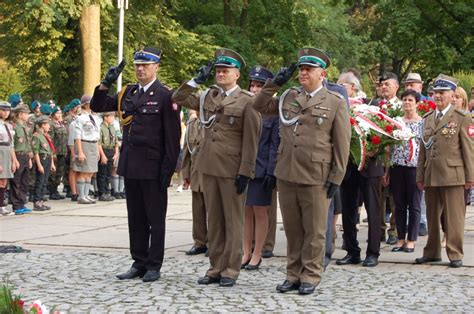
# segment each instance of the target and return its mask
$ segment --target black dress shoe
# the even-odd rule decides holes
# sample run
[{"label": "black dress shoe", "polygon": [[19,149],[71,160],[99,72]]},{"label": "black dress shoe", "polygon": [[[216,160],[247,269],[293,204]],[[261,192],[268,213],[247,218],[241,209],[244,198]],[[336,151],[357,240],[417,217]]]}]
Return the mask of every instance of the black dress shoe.
[{"label": "black dress shoe", "polygon": [[378,257],[373,255],[369,255],[371,256],[367,256],[363,263],[363,266],[366,267],[374,267],[378,265]]},{"label": "black dress shoe", "polygon": [[250,264],[250,263],[245,266],[245,270],[250,270],[248,271],[256,270],[258,269],[262,261],[262,259],[260,259],[258,263],[259,264],[254,265]]},{"label": "black dress shoe", "polygon": [[396,244],[398,241],[397,237],[392,235],[389,235],[388,239],[386,241],[387,244],[392,245]]},{"label": "black dress shoe", "polygon": [[404,252],[409,253],[413,253],[415,249],[414,247],[412,248],[405,247],[405,248]]},{"label": "black dress shoe", "polygon": [[207,252],[207,247],[199,247],[193,246],[191,249],[186,252],[186,255],[194,255],[203,254]]},{"label": "black dress shoe", "polygon": [[236,280],[228,277],[223,277],[220,279],[219,286],[224,287],[233,287],[236,282]]},{"label": "black dress shoe", "polygon": [[302,282],[299,287],[299,294],[302,295],[306,295],[314,293],[315,289],[315,285],[314,285],[310,283]]},{"label": "black dress shoe", "polygon": [[450,260],[449,267],[455,268],[459,268],[462,267],[463,263],[462,264],[462,260],[452,260],[451,262]]},{"label": "black dress shoe", "polygon": [[207,276],[202,277],[198,279],[198,284],[208,285],[214,283],[218,283],[220,282],[220,278],[212,277],[205,275]]},{"label": "black dress shoe", "polygon": [[209,257],[209,249],[207,249],[205,253],[205,257]]},{"label": "black dress shoe", "polygon": [[245,269],[245,268],[250,262],[251,258],[248,258],[250,259],[246,262],[241,264],[240,270],[241,269]]},{"label": "black dress shoe", "polygon": [[393,247],[391,251],[394,252],[404,252],[406,248],[404,244],[403,246],[395,247]]},{"label": "black dress shoe", "polygon": [[289,292],[290,291],[294,290],[298,290],[300,285],[296,283],[293,283],[288,280],[285,280],[282,284],[278,285],[277,284],[276,290],[281,293]]},{"label": "black dress shoe", "polygon": [[357,264],[361,263],[361,260],[359,256],[355,256],[348,254],[346,256],[341,259],[337,260],[336,263],[338,265],[342,265]]},{"label": "black dress shoe", "polygon": [[158,280],[160,277],[160,272],[156,270],[148,270],[143,277],[143,282],[152,282]]},{"label": "black dress shoe", "polygon": [[432,258],[428,257],[424,257],[423,255],[423,257],[415,259],[415,263],[417,264],[421,264],[433,262],[439,262],[442,260],[440,259]]},{"label": "black dress shoe", "polygon": [[146,271],[147,270],[142,269],[138,269],[134,267],[132,267],[126,272],[115,276],[119,279],[122,280],[129,279],[133,279],[138,277],[142,277],[145,275]]},{"label": "black dress shoe", "polygon": [[60,200],[62,199],[60,194],[57,191],[56,193],[52,193],[49,198],[51,200]]},{"label": "black dress shoe", "polygon": [[273,252],[269,250],[262,250],[261,254],[262,258],[270,258],[274,256]]}]

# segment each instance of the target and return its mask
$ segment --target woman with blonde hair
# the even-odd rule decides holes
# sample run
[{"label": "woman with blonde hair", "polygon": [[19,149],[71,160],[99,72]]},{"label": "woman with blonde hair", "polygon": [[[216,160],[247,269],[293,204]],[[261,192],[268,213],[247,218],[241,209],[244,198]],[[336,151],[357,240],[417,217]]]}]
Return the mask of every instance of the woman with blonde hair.
[{"label": "woman with blonde hair", "polygon": [[465,112],[469,112],[469,104],[468,97],[466,92],[462,87],[458,86],[455,91],[452,102],[454,107],[461,110]]}]

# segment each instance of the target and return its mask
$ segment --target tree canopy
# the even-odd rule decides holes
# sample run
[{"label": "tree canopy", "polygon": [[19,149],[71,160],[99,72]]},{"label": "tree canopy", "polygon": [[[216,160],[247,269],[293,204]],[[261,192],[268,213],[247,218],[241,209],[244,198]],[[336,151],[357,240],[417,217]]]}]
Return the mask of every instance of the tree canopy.
[{"label": "tree canopy", "polygon": [[[298,48],[309,46],[321,48],[330,54],[332,63],[328,76],[334,80],[343,69],[356,68],[363,74],[366,89],[371,90],[370,82],[383,71],[393,71],[402,79],[410,71],[419,72],[426,81],[442,72],[448,74],[458,71],[472,75],[474,52],[472,35],[474,31],[474,8],[472,0],[453,1],[447,0],[344,0],[208,0],[130,0],[125,16],[124,57],[128,63],[123,76],[125,83],[134,81],[132,62],[133,52],[146,44],[163,50],[160,80],[173,87],[193,76],[198,67],[212,58],[216,47],[228,47],[240,52],[250,66],[259,64],[276,70],[295,61]],[[83,5],[100,4],[100,17],[102,72],[117,62],[118,12],[114,1],[98,0],[3,0],[0,9],[0,97],[4,99],[12,92],[23,92],[27,101],[38,98],[44,100],[52,98],[62,105],[82,94],[82,61],[79,23]]]}]

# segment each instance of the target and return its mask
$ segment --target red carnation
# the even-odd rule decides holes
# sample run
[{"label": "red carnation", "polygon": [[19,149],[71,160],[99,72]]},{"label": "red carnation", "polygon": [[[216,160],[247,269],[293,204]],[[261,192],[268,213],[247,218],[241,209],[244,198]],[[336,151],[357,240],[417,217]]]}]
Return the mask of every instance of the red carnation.
[{"label": "red carnation", "polygon": [[393,131],[393,127],[390,125],[386,125],[385,127],[385,131],[389,133],[392,133]]},{"label": "red carnation", "polygon": [[378,117],[382,120],[384,120],[384,118],[382,114],[377,114]]},{"label": "red carnation", "polygon": [[431,101],[428,101],[428,104],[431,109],[435,110],[436,109],[436,105],[433,101],[429,100]]},{"label": "red carnation", "polygon": [[356,120],[354,118],[350,117],[350,123],[351,125],[355,125],[356,124]]},{"label": "red carnation", "polygon": [[381,138],[379,136],[375,135],[374,134],[371,138],[371,143],[375,145],[379,145],[381,142]]},{"label": "red carnation", "polygon": [[387,113],[385,110],[381,109],[380,108],[380,113],[384,114],[388,114]]}]

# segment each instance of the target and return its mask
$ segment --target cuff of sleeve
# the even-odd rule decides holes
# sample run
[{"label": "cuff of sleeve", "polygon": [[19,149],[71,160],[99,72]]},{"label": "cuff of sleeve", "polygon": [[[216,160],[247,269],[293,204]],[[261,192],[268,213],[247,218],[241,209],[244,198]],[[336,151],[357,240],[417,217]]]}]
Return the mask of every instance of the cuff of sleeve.
[{"label": "cuff of sleeve", "polygon": [[248,177],[252,180],[255,176],[255,164],[250,162],[246,162],[242,161],[240,166],[238,174]]},{"label": "cuff of sleeve", "polygon": [[194,78],[192,79],[186,83],[188,85],[194,88],[198,88],[200,85],[201,84],[197,84],[194,80]]},{"label": "cuff of sleeve", "polygon": [[341,185],[343,179],[345,174],[345,172],[333,168],[331,171],[327,180],[328,181],[335,184],[340,185]]}]

